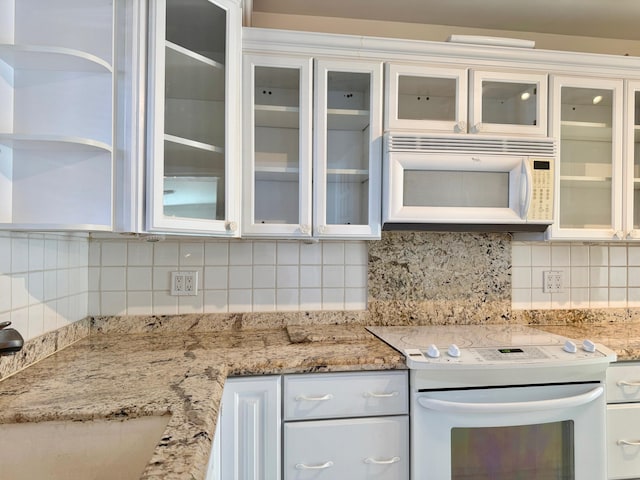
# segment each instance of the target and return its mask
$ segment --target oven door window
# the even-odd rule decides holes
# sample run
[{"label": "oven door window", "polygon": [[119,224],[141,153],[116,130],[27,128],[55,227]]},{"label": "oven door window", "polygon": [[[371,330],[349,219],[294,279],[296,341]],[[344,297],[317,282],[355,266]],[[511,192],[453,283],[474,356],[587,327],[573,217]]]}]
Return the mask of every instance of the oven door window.
[{"label": "oven door window", "polygon": [[550,423],[501,427],[452,428],[451,433],[451,480],[537,480],[541,479],[568,480],[575,480],[574,449],[574,421],[569,420]]}]

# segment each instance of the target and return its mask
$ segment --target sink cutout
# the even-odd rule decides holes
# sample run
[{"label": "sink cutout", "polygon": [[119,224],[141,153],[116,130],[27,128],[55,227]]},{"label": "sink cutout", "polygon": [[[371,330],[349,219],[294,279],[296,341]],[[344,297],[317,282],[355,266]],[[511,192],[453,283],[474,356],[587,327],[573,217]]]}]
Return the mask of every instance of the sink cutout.
[{"label": "sink cutout", "polygon": [[67,480],[73,478],[88,480],[107,480],[116,478],[122,480],[138,480],[149,461],[167,426],[170,415],[150,416],[121,420],[59,421],[0,424],[0,452],[1,478],[11,480],[32,480],[36,477],[51,480]]}]

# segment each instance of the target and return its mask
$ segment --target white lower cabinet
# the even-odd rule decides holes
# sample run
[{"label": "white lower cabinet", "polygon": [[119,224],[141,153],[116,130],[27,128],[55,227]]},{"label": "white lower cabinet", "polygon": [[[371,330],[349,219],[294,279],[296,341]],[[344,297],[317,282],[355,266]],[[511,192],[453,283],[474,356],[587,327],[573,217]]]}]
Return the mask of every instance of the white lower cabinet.
[{"label": "white lower cabinet", "polygon": [[208,467],[207,480],[278,480],[282,477],[280,461],[281,455],[281,376],[261,376],[259,377],[236,377],[227,379],[225,383],[218,422]]},{"label": "white lower cabinet", "polygon": [[292,422],[284,423],[284,480],[328,479],[335,480],[400,480],[409,478],[409,452],[408,415],[398,416]]},{"label": "white lower cabinet", "polygon": [[607,371],[607,441],[608,475],[609,480],[635,479],[640,478],[640,363],[632,362],[615,364]]}]

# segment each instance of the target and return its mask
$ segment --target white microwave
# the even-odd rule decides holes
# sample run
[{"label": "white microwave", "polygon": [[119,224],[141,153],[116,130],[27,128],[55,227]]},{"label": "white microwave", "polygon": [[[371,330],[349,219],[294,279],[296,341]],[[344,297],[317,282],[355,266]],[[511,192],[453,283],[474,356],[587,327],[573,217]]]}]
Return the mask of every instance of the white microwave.
[{"label": "white microwave", "polygon": [[453,150],[440,152],[407,150],[387,151],[384,164],[383,181],[383,221],[385,229],[418,229],[418,225],[422,225],[422,229],[447,229],[457,225],[473,225],[478,229],[491,229],[513,231],[543,231],[553,222],[554,188],[554,156],[539,154],[490,153],[466,151],[455,144]]}]

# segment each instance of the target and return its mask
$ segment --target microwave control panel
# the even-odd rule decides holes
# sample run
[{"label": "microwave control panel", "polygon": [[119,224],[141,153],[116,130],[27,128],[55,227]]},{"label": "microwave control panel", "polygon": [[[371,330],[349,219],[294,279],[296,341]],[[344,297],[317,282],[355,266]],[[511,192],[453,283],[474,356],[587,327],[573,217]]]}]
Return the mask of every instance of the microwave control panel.
[{"label": "microwave control panel", "polygon": [[532,174],[531,199],[527,216],[527,221],[534,221],[553,220],[554,186],[554,166],[553,159],[549,158],[539,158],[529,157],[527,160]]}]

